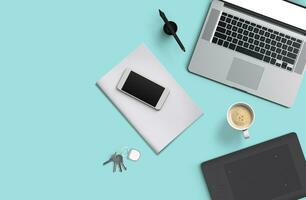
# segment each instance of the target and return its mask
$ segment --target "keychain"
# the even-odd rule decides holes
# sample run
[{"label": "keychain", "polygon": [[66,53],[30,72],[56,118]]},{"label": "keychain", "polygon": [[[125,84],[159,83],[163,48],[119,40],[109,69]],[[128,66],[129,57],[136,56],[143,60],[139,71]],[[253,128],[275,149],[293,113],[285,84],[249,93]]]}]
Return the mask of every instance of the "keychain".
[{"label": "keychain", "polygon": [[131,149],[127,147],[124,147],[117,151],[113,154],[112,155],[108,160],[103,163],[103,165],[105,165],[109,163],[113,163],[113,172],[116,172],[118,165],[120,172],[124,171],[121,169],[127,170],[127,168],[124,164],[123,159],[123,157],[127,157],[130,160],[135,161],[139,160],[140,156],[140,152],[138,150],[131,148]]},{"label": "keychain", "polygon": [[138,161],[141,155],[139,151],[137,149],[125,147],[123,147],[117,152],[120,154],[125,157],[126,157],[130,160],[134,161]]}]

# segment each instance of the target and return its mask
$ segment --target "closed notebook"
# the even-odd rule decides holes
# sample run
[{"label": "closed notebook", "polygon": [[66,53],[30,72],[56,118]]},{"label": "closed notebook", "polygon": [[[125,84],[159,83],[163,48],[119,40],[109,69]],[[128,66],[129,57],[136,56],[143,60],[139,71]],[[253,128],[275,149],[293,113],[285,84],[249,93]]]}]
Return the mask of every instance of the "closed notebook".
[{"label": "closed notebook", "polygon": [[[155,152],[158,153],[162,150],[172,141],[197,119],[202,115],[202,111],[199,108],[178,84],[161,64],[144,44],[141,45],[105,75],[101,79],[97,81],[97,84],[119,110],[134,127]],[[158,111],[127,95],[117,89],[117,85],[123,73],[126,68],[129,68],[139,74],[144,76],[149,79],[166,87],[171,91],[162,108]]]}]

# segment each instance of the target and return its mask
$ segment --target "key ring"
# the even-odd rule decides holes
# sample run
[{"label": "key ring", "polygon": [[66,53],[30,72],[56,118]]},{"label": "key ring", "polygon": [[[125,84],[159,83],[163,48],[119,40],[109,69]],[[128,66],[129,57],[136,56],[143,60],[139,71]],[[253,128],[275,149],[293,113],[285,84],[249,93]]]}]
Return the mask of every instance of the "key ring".
[{"label": "key ring", "polygon": [[128,146],[123,146],[125,147],[120,148],[118,152],[117,150],[116,153],[120,154],[125,157],[126,157],[131,160],[133,161],[137,161],[140,157],[141,153],[137,150],[133,148],[129,148]]},{"label": "key ring", "polygon": [[117,150],[116,153],[120,154],[125,157],[129,156],[128,155],[128,153],[130,149],[128,146],[123,146],[125,147],[121,147],[118,152]]}]

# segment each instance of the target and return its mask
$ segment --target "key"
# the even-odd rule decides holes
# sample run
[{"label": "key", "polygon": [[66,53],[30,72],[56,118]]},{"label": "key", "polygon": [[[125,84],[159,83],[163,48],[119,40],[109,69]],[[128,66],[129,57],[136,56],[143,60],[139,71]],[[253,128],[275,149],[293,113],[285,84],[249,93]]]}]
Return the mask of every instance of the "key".
[{"label": "key", "polygon": [[106,161],[102,164],[105,165],[111,162],[114,162],[115,156],[116,158],[116,153],[115,153],[109,158],[110,159]]},{"label": "key", "polygon": [[[122,172],[122,166],[121,166],[121,161],[119,157],[121,156],[122,157],[120,154],[117,154],[114,161],[115,165],[118,165],[119,169],[120,172]],[[119,155],[120,155],[120,156]]]},{"label": "key", "polygon": [[122,165],[119,159],[117,157],[118,161],[118,164],[120,172],[122,172]]},{"label": "key", "polygon": [[116,161],[116,157],[115,155],[113,162],[113,173],[116,172],[117,162]]},{"label": "key", "polygon": [[117,157],[117,154],[115,154],[115,157],[113,159],[113,165],[114,163],[113,168],[113,172],[116,172],[117,168],[117,165],[119,165],[119,161]]},{"label": "key", "polygon": [[121,154],[119,154],[115,157],[117,158],[119,162],[119,166],[122,166],[124,170],[128,170],[127,169],[123,162],[123,158]]}]

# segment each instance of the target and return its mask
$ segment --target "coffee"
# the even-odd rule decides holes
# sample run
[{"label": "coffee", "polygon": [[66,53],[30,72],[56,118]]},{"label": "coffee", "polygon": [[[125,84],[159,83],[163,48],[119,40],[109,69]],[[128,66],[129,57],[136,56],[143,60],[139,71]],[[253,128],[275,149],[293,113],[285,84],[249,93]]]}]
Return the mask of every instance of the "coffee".
[{"label": "coffee", "polygon": [[240,104],[233,106],[229,111],[229,118],[233,126],[235,126],[235,128],[242,129],[246,128],[245,129],[249,127],[253,120],[253,114],[249,107],[244,106],[246,105],[241,105]]}]

